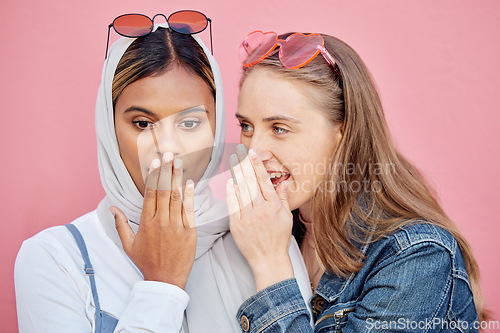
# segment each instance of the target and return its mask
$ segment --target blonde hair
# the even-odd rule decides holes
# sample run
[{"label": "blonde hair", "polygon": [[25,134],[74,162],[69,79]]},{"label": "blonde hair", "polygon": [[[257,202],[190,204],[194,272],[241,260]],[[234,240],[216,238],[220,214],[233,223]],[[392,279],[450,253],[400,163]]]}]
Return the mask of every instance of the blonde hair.
[{"label": "blonde hair", "polygon": [[[379,97],[368,70],[361,59],[353,49],[342,41],[332,36],[324,35],[325,47],[338,63],[335,70],[319,55],[306,65],[298,69],[287,69],[279,62],[277,52],[251,67],[244,68],[240,86],[252,71],[258,68],[267,69],[288,79],[307,84],[324,92],[318,105],[332,122],[342,125],[342,138],[329,163],[326,180],[316,189],[313,199],[313,230],[318,258],[326,270],[341,277],[359,271],[362,265],[363,254],[353,245],[353,241],[360,243],[372,242],[418,220],[423,219],[448,231],[458,242],[464,257],[471,284],[479,320],[484,320],[488,315],[484,308],[479,279],[479,269],[469,244],[440,206],[432,190],[416,167],[397,151],[391,139]],[[352,184],[364,183],[372,189],[376,186],[377,191],[369,191],[362,196],[345,188]],[[355,166],[374,166],[390,167],[391,172],[374,172],[368,168]],[[349,172],[348,165],[353,165],[357,172]],[[327,187],[333,183],[337,185],[334,191]],[[290,34],[279,35],[280,40],[287,38]]]}]

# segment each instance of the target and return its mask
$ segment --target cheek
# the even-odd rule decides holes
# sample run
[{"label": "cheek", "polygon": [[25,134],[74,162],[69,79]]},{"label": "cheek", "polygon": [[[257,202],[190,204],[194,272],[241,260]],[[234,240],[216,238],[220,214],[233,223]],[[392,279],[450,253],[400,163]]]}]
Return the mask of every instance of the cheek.
[{"label": "cheek", "polygon": [[210,148],[205,148],[184,156],[182,158],[185,170],[185,174],[184,179],[192,179],[195,183],[198,182],[204,173],[210,161],[212,150],[211,146]]},{"label": "cheek", "polygon": [[290,193],[295,193],[299,195],[309,195],[313,190],[315,186],[316,180],[313,173],[311,171],[311,165],[307,164],[297,164],[294,168],[292,173],[293,177],[293,181],[290,185]]},{"label": "cheek", "polygon": [[185,177],[193,179],[196,182],[203,174],[211,158],[213,142],[214,142],[213,132],[208,128],[197,133],[190,133],[187,137],[183,139],[183,155],[182,159],[187,173]]},{"label": "cheek", "polygon": [[315,178],[320,180],[325,179],[325,178],[327,174],[327,170],[329,163],[330,156],[329,152],[325,152],[319,156],[321,156],[321,157],[315,160],[314,163],[314,168],[313,172]]},{"label": "cheek", "polygon": [[307,175],[309,179],[311,179],[312,188],[310,189],[313,191],[321,184],[319,183],[326,181],[328,172],[329,160],[330,156],[329,151],[323,151],[318,152],[315,159],[311,161],[309,166]]},{"label": "cheek", "polygon": [[290,168],[287,167],[292,174],[293,178],[293,182],[290,186],[291,190],[298,195],[312,197],[315,190],[321,182],[326,180],[329,156],[327,153],[322,150],[321,151],[308,149],[308,150],[297,152],[301,159],[295,159],[292,163],[291,160],[288,164]]},{"label": "cheek", "polygon": [[240,131],[240,143],[244,145],[248,148],[250,148],[251,140],[251,138],[247,136],[243,135]]},{"label": "cheek", "polygon": [[116,134],[120,152],[122,159],[130,160],[137,159],[137,137],[134,133],[130,133],[130,130],[126,128],[127,127],[117,121],[115,124]]},{"label": "cheek", "polygon": [[204,155],[206,151],[212,147],[214,142],[214,132],[211,127],[207,124],[195,131],[191,132],[184,132],[180,131],[177,138],[178,142],[182,145],[182,151],[184,155]]},{"label": "cheek", "polygon": [[115,130],[117,138],[120,155],[123,162],[126,168],[133,180],[135,184],[140,191],[143,184],[143,176],[141,170],[139,157],[138,152],[138,135],[133,130],[128,128],[122,124],[118,121],[115,121]]}]

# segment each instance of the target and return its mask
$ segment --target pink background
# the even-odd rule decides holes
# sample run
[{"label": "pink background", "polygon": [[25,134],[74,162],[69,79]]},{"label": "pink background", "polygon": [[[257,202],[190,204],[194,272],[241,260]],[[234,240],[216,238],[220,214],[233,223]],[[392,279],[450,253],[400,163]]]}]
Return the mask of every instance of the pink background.
[{"label": "pink background", "polygon": [[[239,137],[234,115],[240,69],[237,59],[237,45],[248,32],[255,30],[322,32],[340,37],[357,50],[370,69],[377,83],[394,138],[401,150],[421,168],[435,188],[445,209],[470,241],[480,264],[485,298],[490,308],[496,312],[494,319],[500,320],[499,216],[497,210],[500,204],[498,163],[500,119],[499,97],[500,85],[500,2],[493,0],[474,1],[438,0],[294,1],[195,1],[185,2],[111,0],[67,1],[4,1],[0,5],[1,44],[1,165],[1,220],[3,224],[0,246],[1,258],[0,313],[3,332],[17,332],[13,275],[14,260],[22,241],[47,227],[66,223],[95,208],[104,193],[98,175],[94,126],[94,106],[104,58],[107,26],[118,14],[135,12],[151,15],[183,9],[198,9],[213,19],[214,53],[220,64],[226,90],[228,141],[236,142]],[[208,43],[208,31],[200,35]]]}]

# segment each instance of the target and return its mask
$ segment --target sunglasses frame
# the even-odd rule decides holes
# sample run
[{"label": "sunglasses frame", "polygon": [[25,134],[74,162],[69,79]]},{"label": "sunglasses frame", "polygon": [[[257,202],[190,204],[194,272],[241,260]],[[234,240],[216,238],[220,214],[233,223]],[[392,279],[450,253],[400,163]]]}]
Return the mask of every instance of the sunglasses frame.
[{"label": "sunglasses frame", "polygon": [[[210,45],[212,56],[213,54],[212,29],[211,23],[211,19],[207,17],[204,13],[194,10],[180,10],[170,14],[167,19],[166,15],[160,13],[155,15],[151,18],[145,14],[135,13],[122,14],[115,18],[112,23],[108,25],[107,43],[105,57],[106,60],[109,47],[109,43],[110,31],[112,27],[115,32],[121,36],[131,38],[136,38],[144,36],[149,34],[153,32],[154,26],[154,21],[157,16],[161,16],[164,17],[170,29],[174,31],[182,34],[186,34],[186,33],[178,31],[170,26],[168,22],[171,17],[176,14],[182,12],[192,12],[200,14],[204,16],[207,22],[204,28],[194,33],[188,33],[189,35],[196,34],[203,32],[209,25],[210,37]],[[151,28],[149,32],[139,35],[128,35],[118,32],[114,26],[114,22],[118,19],[124,16],[128,16],[129,15],[138,15],[146,18],[151,21]]]},{"label": "sunglasses frame", "polygon": [[[296,69],[304,66],[314,59],[320,52],[324,58],[333,68],[336,72],[340,75],[336,65],[337,64],[335,60],[327,50],[324,46],[324,40],[322,35],[316,33],[312,33],[307,35],[300,33],[294,33],[290,35],[285,39],[279,39],[277,33],[272,31],[265,33],[259,30],[256,30],[247,35],[247,38],[241,43],[240,48],[243,47],[243,43],[247,41],[248,37],[255,33],[261,33],[264,35],[271,33],[275,35],[276,41],[274,45],[262,56],[256,60],[251,63],[245,64],[241,64],[245,67],[250,67],[256,64],[264,59],[273,51],[280,45],[279,53],[278,57],[283,66],[288,69]],[[283,54],[282,49],[283,51],[282,45],[286,43],[291,37],[297,35],[301,35],[307,37],[313,35],[320,36],[322,41],[321,45],[316,45],[316,52],[305,62],[299,65],[292,67],[287,67],[284,65],[282,60]]]}]

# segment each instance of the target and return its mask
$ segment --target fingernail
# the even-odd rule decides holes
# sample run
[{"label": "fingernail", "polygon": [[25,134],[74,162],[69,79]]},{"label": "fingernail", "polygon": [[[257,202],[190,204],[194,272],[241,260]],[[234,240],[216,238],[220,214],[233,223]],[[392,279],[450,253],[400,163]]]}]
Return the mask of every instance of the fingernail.
[{"label": "fingernail", "polygon": [[236,152],[241,155],[245,155],[247,151],[246,146],[242,144],[238,144],[236,147]]},{"label": "fingernail", "polygon": [[169,163],[173,158],[173,153],[169,152],[167,152],[163,154],[163,162],[165,163]]},{"label": "fingernail", "polygon": [[110,207],[109,208],[109,209],[111,213],[113,216],[114,218],[116,214],[114,210]]},{"label": "fingernail", "polygon": [[254,149],[252,147],[249,151],[249,154],[250,158],[255,159],[256,157],[256,153]]},{"label": "fingernail", "polygon": [[230,157],[230,165],[234,167],[235,166],[239,164],[239,159],[238,161],[237,155],[233,154]]},{"label": "fingernail", "polygon": [[230,159],[230,169],[232,177],[233,180],[236,185],[237,183],[236,177],[234,172],[234,168],[239,162],[236,156],[237,155],[233,155],[235,154],[231,155],[229,159]]},{"label": "fingernail", "polygon": [[161,163],[159,159],[154,159],[151,164],[151,169],[155,169],[160,167]]},{"label": "fingernail", "polygon": [[178,158],[177,157],[174,161],[174,167],[175,169],[179,169],[182,168],[182,160]]},{"label": "fingernail", "polygon": [[187,179],[186,186],[192,189],[193,187],[194,189],[194,184],[193,180],[189,179],[188,181]]}]

